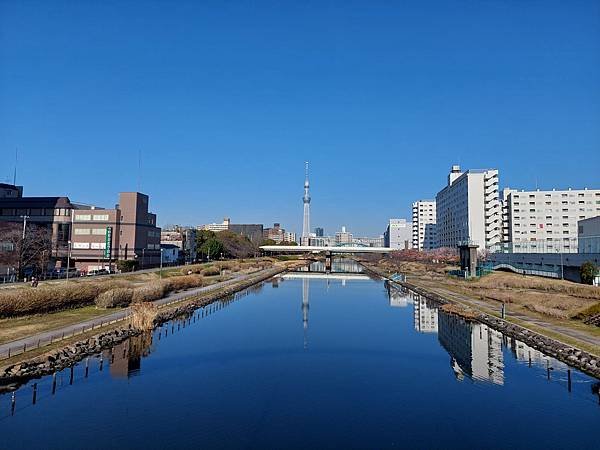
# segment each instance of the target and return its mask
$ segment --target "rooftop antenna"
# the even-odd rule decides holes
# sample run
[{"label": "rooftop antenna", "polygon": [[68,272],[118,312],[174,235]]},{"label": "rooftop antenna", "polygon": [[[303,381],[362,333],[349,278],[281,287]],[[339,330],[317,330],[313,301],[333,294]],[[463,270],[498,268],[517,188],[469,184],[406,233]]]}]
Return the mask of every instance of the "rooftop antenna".
[{"label": "rooftop antenna", "polygon": [[13,185],[17,186],[16,185],[17,174],[18,156],[18,148],[15,148],[15,162],[13,178]]}]

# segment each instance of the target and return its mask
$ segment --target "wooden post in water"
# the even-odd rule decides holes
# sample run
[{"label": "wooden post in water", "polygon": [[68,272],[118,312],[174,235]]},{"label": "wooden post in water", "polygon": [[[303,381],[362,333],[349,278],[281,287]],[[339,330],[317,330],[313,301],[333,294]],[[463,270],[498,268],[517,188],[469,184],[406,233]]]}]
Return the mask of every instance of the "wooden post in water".
[{"label": "wooden post in water", "polygon": [[71,366],[70,369],[70,377],[69,384],[71,385],[73,384],[74,376],[74,366]]},{"label": "wooden post in water", "polygon": [[33,393],[32,404],[36,405],[37,391],[37,383],[34,383],[33,386]]},{"label": "wooden post in water", "polygon": [[571,373],[571,369],[569,369],[567,370],[568,384],[568,391],[571,392],[572,390],[572,382]]},{"label": "wooden post in water", "polygon": [[54,395],[56,391],[56,372],[54,372],[52,376],[52,395]]},{"label": "wooden post in water", "polygon": [[102,371],[103,369],[103,357],[101,353],[100,358],[99,371]]},{"label": "wooden post in water", "polygon": [[16,393],[14,392],[12,392],[11,399],[11,415],[14,415],[16,404]]},{"label": "wooden post in water", "polygon": [[85,378],[87,378],[89,373],[89,357],[86,358],[85,367]]}]

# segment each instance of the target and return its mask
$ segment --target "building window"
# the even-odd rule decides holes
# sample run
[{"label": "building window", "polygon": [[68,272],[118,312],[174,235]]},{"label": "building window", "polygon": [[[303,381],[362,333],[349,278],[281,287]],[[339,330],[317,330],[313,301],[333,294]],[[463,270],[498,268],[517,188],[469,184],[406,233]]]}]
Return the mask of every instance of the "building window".
[{"label": "building window", "polygon": [[90,247],[90,243],[80,242],[74,242],[73,245],[73,249],[89,249]]},{"label": "building window", "polygon": [[74,230],[74,234],[77,235],[89,235],[90,233],[90,229],[88,228],[75,228]]},{"label": "building window", "polygon": [[93,229],[92,230],[92,234],[97,235],[106,235],[106,229],[104,228],[95,228]]},{"label": "building window", "polygon": [[101,242],[99,243],[91,243],[91,249],[104,249],[106,248],[106,244],[105,242]]},{"label": "building window", "polygon": [[75,220],[78,221],[90,221],[91,219],[91,215],[87,214],[76,214],[75,216]]},{"label": "building window", "polygon": [[100,215],[94,215],[93,218],[94,221],[108,221],[109,219],[109,215],[107,214],[104,214]]}]

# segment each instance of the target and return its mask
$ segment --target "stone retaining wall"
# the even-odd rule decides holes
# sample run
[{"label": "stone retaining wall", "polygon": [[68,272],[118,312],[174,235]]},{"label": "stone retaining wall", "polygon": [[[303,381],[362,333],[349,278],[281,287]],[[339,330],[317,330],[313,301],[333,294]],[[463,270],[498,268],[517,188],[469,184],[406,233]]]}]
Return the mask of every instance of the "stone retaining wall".
[{"label": "stone retaining wall", "polygon": [[[14,390],[31,379],[37,378],[57,372],[73,365],[87,357],[98,354],[103,350],[109,349],[133,336],[143,334],[140,330],[124,327],[100,334],[23,362],[6,367],[0,373],[0,390]],[[178,307],[159,312],[153,325],[157,326],[183,315],[190,314],[197,309],[203,307],[239,291],[243,290],[285,271],[286,267],[278,267],[263,271],[241,282],[224,288],[218,291],[203,295],[199,295],[197,299],[188,299],[182,300],[182,305]]]},{"label": "stone retaining wall", "polygon": [[[600,379],[600,358],[590,353],[548,337],[523,327],[494,316],[475,310],[476,320],[508,336],[519,340],[532,347],[537,349],[550,356],[590,375]],[[366,270],[410,290],[439,304],[461,304],[417,286],[409,282],[402,282],[391,280],[386,273],[375,267],[369,266],[363,264]]]}]

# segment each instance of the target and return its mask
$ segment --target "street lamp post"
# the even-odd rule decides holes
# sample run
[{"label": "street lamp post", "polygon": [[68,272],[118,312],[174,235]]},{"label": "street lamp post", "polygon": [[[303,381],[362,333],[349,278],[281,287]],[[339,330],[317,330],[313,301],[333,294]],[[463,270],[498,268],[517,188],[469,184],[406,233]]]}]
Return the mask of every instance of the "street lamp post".
[{"label": "street lamp post", "polygon": [[72,242],[70,239],[68,242],[67,265],[66,278],[66,281],[69,281],[70,261],[71,255]]},{"label": "street lamp post", "polygon": [[161,280],[162,278],[163,260],[163,254],[164,250],[162,247],[160,250],[160,271],[159,276]]},{"label": "street lamp post", "polygon": [[145,248],[143,248],[142,251],[142,269],[146,268],[145,267]]}]

